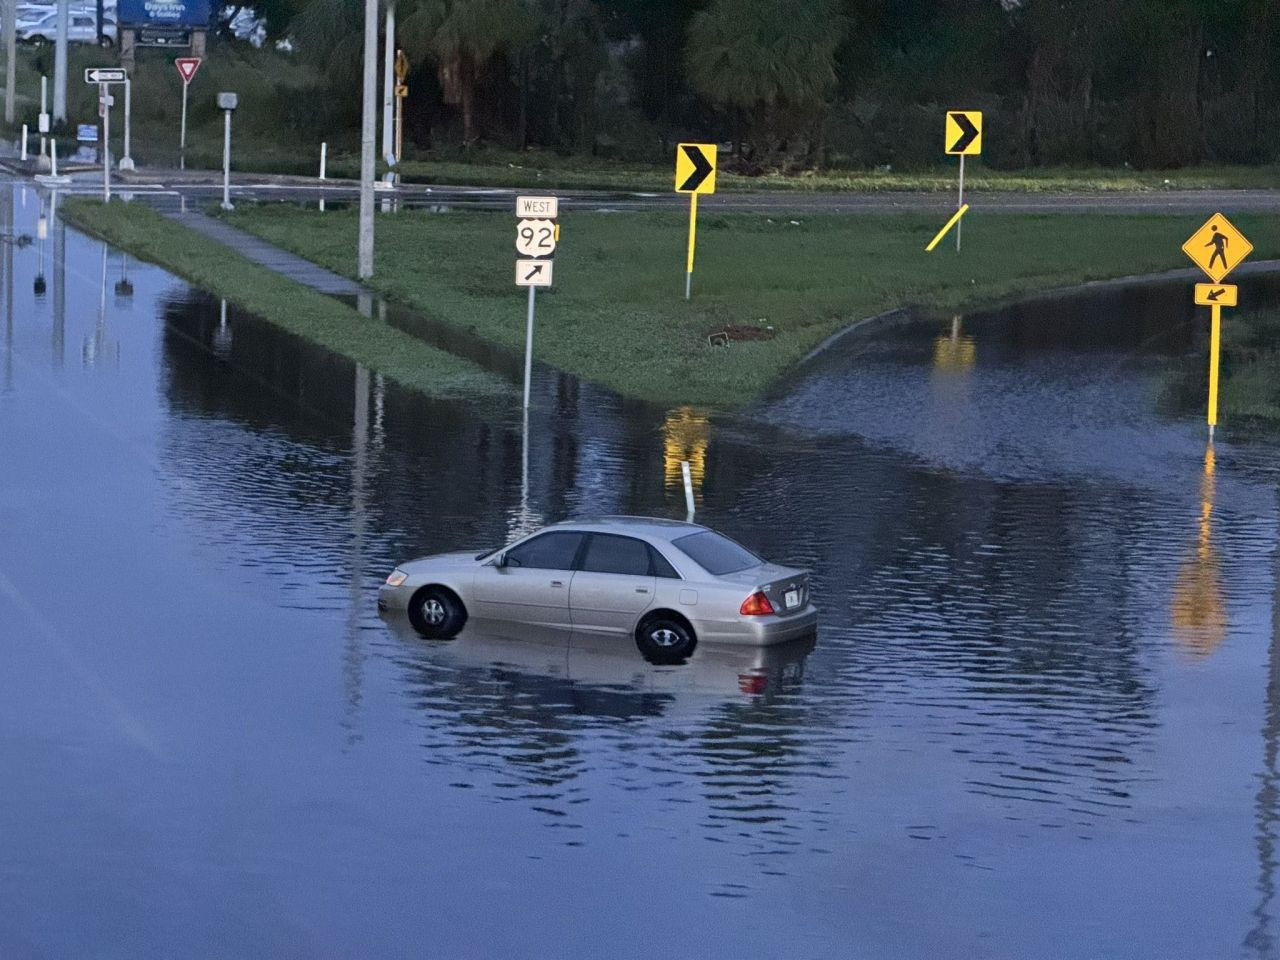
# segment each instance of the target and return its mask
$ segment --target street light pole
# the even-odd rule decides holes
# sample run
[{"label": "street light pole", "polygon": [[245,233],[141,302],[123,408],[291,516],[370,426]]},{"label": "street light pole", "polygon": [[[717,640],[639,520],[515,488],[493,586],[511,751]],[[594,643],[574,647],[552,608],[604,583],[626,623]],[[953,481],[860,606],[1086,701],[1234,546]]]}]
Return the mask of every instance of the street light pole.
[{"label": "street light pole", "polygon": [[393,119],[395,80],[394,72],[396,17],[394,2],[387,6],[384,35],[384,50],[381,151],[384,158],[389,165],[394,165],[395,159],[393,133],[394,119]]},{"label": "street light pole", "polygon": [[53,109],[53,123],[64,123],[67,118],[68,35],[69,7],[70,0],[57,0],[57,9],[55,43],[55,59]]},{"label": "street light pole", "polygon": [[376,64],[378,29],[378,0],[365,0],[363,94],[358,252],[358,279],[366,280],[372,277],[374,269],[374,190],[376,115]]},{"label": "street light pole", "polygon": [[6,55],[6,73],[5,122],[13,125],[15,116],[16,60],[17,51],[16,42],[16,14],[17,0],[5,0],[4,6],[3,21]]}]

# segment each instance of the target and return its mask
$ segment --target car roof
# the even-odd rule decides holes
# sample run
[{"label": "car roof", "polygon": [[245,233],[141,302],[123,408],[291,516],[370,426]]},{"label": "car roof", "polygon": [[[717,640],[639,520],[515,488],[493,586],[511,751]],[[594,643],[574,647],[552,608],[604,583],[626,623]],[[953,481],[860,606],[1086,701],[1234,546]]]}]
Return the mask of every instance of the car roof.
[{"label": "car roof", "polygon": [[704,526],[689,522],[662,518],[631,516],[603,516],[563,521],[546,529],[570,529],[594,532],[604,532],[633,535],[668,542],[690,534],[709,530]]}]

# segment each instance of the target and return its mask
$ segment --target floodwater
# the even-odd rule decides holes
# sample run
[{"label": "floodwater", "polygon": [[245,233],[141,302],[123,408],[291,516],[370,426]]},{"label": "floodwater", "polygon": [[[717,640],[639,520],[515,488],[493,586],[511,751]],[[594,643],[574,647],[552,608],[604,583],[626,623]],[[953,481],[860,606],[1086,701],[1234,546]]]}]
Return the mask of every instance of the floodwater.
[{"label": "floodwater", "polygon": [[[517,411],[429,401],[302,343],[51,221],[43,242],[36,224],[48,201],[20,188],[0,197],[0,221],[35,241],[0,248],[0,957],[748,957],[1277,957],[1280,689],[1275,446],[1224,439],[1208,457],[1198,416],[1164,411],[1158,386],[1200,337],[1181,309],[1150,294],[1097,316],[1088,302],[886,328],[824,358],[792,391],[744,417],[709,419],[696,410],[653,411],[544,371],[526,433]],[[701,518],[778,559],[811,566],[823,618],[815,644],[763,652],[702,649],[685,666],[651,667],[627,644],[475,633],[435,644],[375,615],[375,588],[398,558],[494,544],[539,522],[604,511],[682,516],[679,461],[692,462]]]}]

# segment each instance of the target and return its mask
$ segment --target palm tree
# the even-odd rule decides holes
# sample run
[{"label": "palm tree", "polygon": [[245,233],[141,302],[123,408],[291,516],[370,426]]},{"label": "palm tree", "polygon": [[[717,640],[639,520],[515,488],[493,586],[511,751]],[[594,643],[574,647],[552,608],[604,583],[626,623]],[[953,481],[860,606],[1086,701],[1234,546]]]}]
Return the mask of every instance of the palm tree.
[{"label": "palm tree", "polygon": [[751,136],[765,139],[769,126],[782,133],[793,132],[821,109],[836,84],[835,55],[846,25],[832,0],[714,0],[708,8],[695,15],[690,22],[685,58],[688,77],[695,90],[715,105],[728,109],[749,123]]},{"label": "palm tree", "polygon": [[464,145],[472,145],[479,137],[476,103],[478,82],[490,61],[500,52],[514,52],[530,41],[535,34],[537,19],[527,3],[517,0],[420,0],[402,21],[400,39],[411,61],[422,62],[428,59],[435,60],[446,102],[461,105]]}]

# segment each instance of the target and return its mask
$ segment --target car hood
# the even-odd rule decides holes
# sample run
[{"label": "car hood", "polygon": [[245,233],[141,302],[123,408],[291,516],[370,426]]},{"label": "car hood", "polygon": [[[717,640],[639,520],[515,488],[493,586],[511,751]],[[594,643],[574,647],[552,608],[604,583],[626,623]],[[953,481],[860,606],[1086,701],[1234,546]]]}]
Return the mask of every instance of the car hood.
[{"label": "car hood", "polygon": [[459,551],[418,558],[398,564],[398,569],[411,574],[421,570],[443,567],[455,567],[479,564],[475,558],[478,551]]}]

